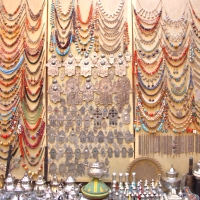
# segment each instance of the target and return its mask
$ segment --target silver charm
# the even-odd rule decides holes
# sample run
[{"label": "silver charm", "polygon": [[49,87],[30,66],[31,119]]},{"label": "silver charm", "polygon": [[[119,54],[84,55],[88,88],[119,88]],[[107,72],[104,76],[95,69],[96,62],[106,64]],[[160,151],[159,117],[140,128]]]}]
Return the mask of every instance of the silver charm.
[{"label": "silver charm", "polygon": [[118,147],[116,147],[115,150],[115,156],[116,158],[120,157],[120,151]]},{"label": "silver charm", "polygon": [[58,81],[54,79],[52,83],[49,87],[49,88],[47,92],[48,93],[50,94],[50,101],[54,103],[56,103],[60,101],[61,97],[61,93],[63,92],[61,86],[56,82]]},{"label": "silver charm", "polygon": [[113,127],[117,126],[117,122],[119,115],[118,117],[118,112],[113,106],[109,111],[108,113],[109,123],[110,126]]},{"label": "silver charm", "polygon": [[127,109],[124,109],[122,113],[122,123],[126,125],[130,124],[130,114]]},{"label": "silver charm", "polygon": [[93,112],[94,126],[94,127],[99,128],[101,128],[102,122],[102,118],[103,118],[102,114],[102,110],[101,110],[97,107]]},{"label": "silver charm", "polygon": [[73,117],[71,113],[68,113],[66,117],[67,123],[67,127],[72,127],[73,125]]},{"label": "silver charm", "polygon": [[109,166],[109,161],[107,157],[106,157],[104,162],[105,164],[105,166]]},{"label": "silver charm", "polygon": [[97,75],[101,77],[107,77],[108,75],[108,68],[111,67],[107,59],[104,54],[102,54],[100,59],[98,61],[96,65],[97,69]]},{"label": "silver charm", "polygon": [[65,77],[65,70],[62,68],[60,71],[59,76],[61,81],[63,81]]},{"label": "silver charm", "polygon": [[69,137],[69,142],[75,144],[76,138],[76,134],[74,130],[72,128],[72,132],[71,130]]},{"label": "silver charm", "polygon": [[95,67],[92,72],[92,77],[95,79],[97,79],[98,75],[97,74],[97,69]]},{"label": "silver charm", "polygon": [[83,130],[80,132],[79,139],[80,137],[80,142],[82,143],[86,143],[86,134]]},{"label": "silver charm", "polygon": [[64,94],[66,94],[67,100],[67,104],[70,105],[76,105],[81,103],[82,101],[80,94],[79,83],[77,79],[73,78],[69,78],[66,82],[66,84]]},{"label": "silver charm", "polygon": [[98,159],[98,155],[99,153],[97,147],[94,147],[92,151],[92,154],[94,159]]},{"label": "silver charm", "polygon": [[106,121],[103,121],[102,123],[102,127],[105,131],[107,129],[108,125]]},{"label": "silver charm", "polygon": [[57,58],[56,54],[54,52],[51,57],[48,61],[46,65],[47,68],[48,66],[48,75],[54,77],[58,75],[59,73],[58,67],[59,69],[61,66],[61,64]]},{"label": "silver charm", "polygon": [[101,129],[98,133],[97,137],[98,139],[99,144],[100,143],[104,143],[104,134],[102,130]]},{"label": "silver charm", "polygon": [[74,154],[75,152],[75,159],[80,159],[81,157],[81,152],[80,148],[76,147],[78,148],[76,148]]},{"label": "silver charm", "polygon": [[104,157],[105,159],[106,153],[104,147],[103,149],[102,147],[100,153],[103,159]]},{"label": "silver charm", "polygon": [[84,159],[88,159],[90,155],[90,152],[87,146],[86,146],[83,151],[83,155]]},{"label": "silver charm", "polygon": [[115,61],[114,54],[110,54],[109,59],[110,66],[111,65],[113,65]]},{"label": "silver charm", "polygon": [[67,169],[67,167],[65,163],[61,163],[58,168],[59,173],[61,177],[63,177],[67,174],[65,174]]},{"label": "silver charm", "polygon": [[50,175],[54,176],[52,175],[57,174],[57,165],[55,163],[51,163],[49,167],[49,171]]},{"label": "silver charm", "polygon": [[76,62],[79,63],[81,62],[82,58],[80,54],[78,54],[75,58]]},{"label": "silver charm", "polygon": [[85,113],[85,108],[86,107],[82,106],[79,111],[80,111],[81,115],[84,115]]},{"label": "silver charm", "polygon": [[85,83],[83,85],[81,89],[82,94],[83,98],[84,101],[88,102],[93,101],[94,97],[95,88],[93,84],[90,79],[91,78],[87,78]]},{"label": "silver charm", "polygon": [[77,166],[77,176],[83,176],[85,173],[85,167],[83,163],[79,163]]},{"label": "silver charm", "polygon": [[56,134],[55,136],[55,130],[51,128],[48,132],[47,134],[48,136],[48,141],[51,145],[52,144],[55,142],[55,138]]},{"label": "silver charm", "polygon": [[133,133],[132,135],[130,131],[126,131],[125,134],[125,141],[127,144],[135,142],[134,141],[134,137]]},{"label": "silver charm", "polygon": [[118,107],[122,107],[126,104],[129,104],[129,96],[131,92],[131,88],[130,81],[127,77],[120,77],[117,82],[116,87],[116,93],[117,93],[116,97],[116,101],[118,105]]},{"label": "silver charm", "polygon": [[128,156],[129,158],[133,157],[133,153],[134,151],[131,145],[128,150]]},{"label": "silver charm", "polygon": [[49,122],[50,126],[55,127],[56,125],[56,117],[53,113],[49,115]]},{"label": "silver charm", "polygon": [[57,157],[56,155],[56,160],[58,160],[63,157],[65,151],[60,147],[58,149]]},{"label": "silver charm", "polygon": [[102,113],[104,118],[106,118],[108,114],[108,110],[105,106],[105,109],[104,107],[102,111],[104,111]]},{"label": "silver charm", "polygon": [[63,107],[66,105],[66,102],[64,98],[61,98],[60,103],[62,108]]},{"label": "silver charm", "polygon": [[50,104],[47,108],[47,110],[50,114],[53,110],[53,109],[51,105]]},{"label": "silver charm", "polygon": [[76,117],[77,112],[77,108],[75,104],[74,106],[71,107],[70,111],[73,117]]},{"label": "silver charm", "polygon": [[84,59],[83,57],[79,65],[81,70],[81,73],[80,74],[85,77],[91,76],[91,69],[93,66],[93,64],[88,56],[88,55],[85,54]]},{"label": "silver charm", "polygon": [[115,74],[114,70],[110,70],[109,73],[109,79],[112,80],[114,79],[114,74]]},{"label": "silver charm", "polygon": [[123,144],[123,139],[124,137],[122,131],[118,131],[117,134],[117,136],[116,136],[118,144]]},{"label": "silver charm", "polygon": [[50,154],[50,158],[53,160],[57,158],[56,157],[57,153],[55,148],[52,148],[49,153]]},{"label": "silver charm", "polygon": [[126,63],[127,62],[131,62],[131,58],[132,56],[129,51],[126,51],[125,56]]},{"label": "silver charm", "polygon": [[59,127],[63,126],[64,119],[64,115],[60,112],[59,112],[56,119],[57,119],[57,124],[58,122]]},{"label": "silver charm", "polygon": [[107,137],[106,137],[109,144],[112,144],[114,140],[114,135],[112,131],[109,131]]},{"label": "silver charm", "polygon": [[69,53],[68,56],[64,62],[63,65],[65,68],[65,75],[70,76],[74,76],[76,71],[76,68],[77,64],[75,59],[72,54],[73,53]]},{"label": "silver charm", "polygon": [[61,144],[63,144],[65,141],[65,132],[62,130],[58,132],[57,137],[57,142]]},{"label": "silver charm", "polygon": [[65,151],[65,156],[66,160],[70,160],[74,157],[73,154],[73,149],[69,146],[68,146]]},{"label": "silver charm", "polygon": [[121,151],[122,155],[122,158],[126,158],[127,156],[127,151],[125,147],[123,147]]},{"label": "silver charm", "polygon": [[70,162],[67,164],[68,168],[67,175],[70,176],[68,175],[73,175],[71,176],[75,175],[76,171],[76,164],[74,162]]},{"label": "silver charm", "polygon": [[82,125],[82,118],[80,114],[79,113],[76,117],[76,125],[79,127],[83,126]]},{"label": "silver charm", "polygon": [[84,121],[84,128],[87,129],[90,127],[90,123],[91,119],[89,114],[86,114],[83,119]]},{"label": "silver charm", "polygon": [[126,61],[123,56],[123,54],[119,53],[118,57],[113,65],[115,68],[115,75],[119,76],[122,77],[120,76],[125,76],[126,74],[126,69],[128,66],[127,62]]},{"label": "silver charm", "polygon": [[[65,117],[67,114],[67,107],[65,106],[62,107],[62,112]],[[64,120],[64,117],[63,118]]]},{"label": "silver charm", "polygon": [[110,146],[108,149],[108,158],[112,158],[113,156],[113,150]]},{"label": "silver charm", "polygon": [[95,52],[93,52],[90,58],[91,58],[91,60],[94,66],[97,62],[98,60],[98,54]]},{"label": "silver charm", "polygon": [[90,130],[87,136],[87,139],[89,143],[93,143],[94,141],[94,135],[93,131]]},{"label": "silver charm", "polygon": [[102,105],[107,106],[108,104],[112,104],[112,94],[114,93],[113,90],[113,86],[111,81],[109,80],[111,79],[106,78],[102,78],[99,82],[97,92],[99,95],[99,103]]}]

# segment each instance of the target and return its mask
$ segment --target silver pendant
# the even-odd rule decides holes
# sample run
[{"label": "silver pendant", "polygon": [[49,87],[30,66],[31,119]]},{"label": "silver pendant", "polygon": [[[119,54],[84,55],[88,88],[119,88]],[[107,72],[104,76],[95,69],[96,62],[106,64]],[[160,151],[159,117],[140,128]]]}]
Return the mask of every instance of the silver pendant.
[{"label": "silver pendant", "polygon": [[86,143],[86,134],[83,130],[80,132],[79,139],[80,137],[80,142],[82,143]]},{"label": "silver pendant", "polygon": [[126,63],[127,62],[131,62],[131,58],[132,56],[129,51],[126,51],[125,56]]},{"label": "silver pendant", "polygon": [[102,122],[102,116],[103,118],[102,114],[102,110],[101,110],[97,107],[93,112],[94,126],[94,127],[99,128],[101,128]]},{"label": "silver pendant", "polygon": [[89,114],[86,114],[83,119],[84,121],[84,128],[87,129],[90,127],[90,123],[91,119]]},{"label": "silver pendant", "polygon": [[121,151],[122,155],[122,158],[126,158],[127,156],[127,151],[125,147],[123,147]]},{"label": "silver pendant", "polygon": [[115,59],[114,54],[110,54],[109,59],[110,66],[111,64],[112,66],[115,62]]},{"label": "silver pendant", "polygon": [[76,147],[78,148],[76,148],[74,154],[75,152],[75,157],[76,159],[80,159],[81,157],[81,152],[80,148]]},{"label": "silver pendant", "polygon": [[77,64],[75,59],[72,54],[73,53],[69,53],[68,57],[66,59],[63,64],[63,65],[65,68],[65,75],[70,76],[74,76],[76,71],[76,68]]},{"label": "silver pendant", "polygon": [[48,66],[48,75],[54,77],[58,75],[59,73],[58,67],[59,69],[61,66],[61,64],[57,58],[56,54],[53,53],[51,57],[48,61],[46,65],[47,68]]},{"label": "silver pendant", "polygon": [[81,114],[81,115],[85,115],[85,108],[86,107],[82,106],[79,111]]},{"label": "silver pendant", "polygon": [[123,144],[123,139],[124,137],[122,131],[118,131],[117,134],[117,136],[116,136],[118,144]]},{"label": "silver pendant", "polygon": [[90,79],[91,78],[87,78],[85,83],[83,84],[81,89],[82,95],[83,100],[87,102],[87,103],[91,101],[93,101],[94,97],[95,88],[93,84]]},{"label": "silver pendant", "polygon": [[92,72],[92,77],[95,79],[97,79],[98,75],[97,74],[97,69],[95,67]]},{"label": "silver pendant", "polygon": [[94,147],[92,151],[92,154],[94,159],[98,159],[98,155],[99,153],[97,147]]},{"label": "silver pendant", "polygon": [[52,148],[49,153],[50,154],[50,158],[53,160],[57,158],[56,157],[57,153],[55,148]]},{"label": "silver pendant", "polygon": [[102,123],[102,127],[105,131],[107,129],[108,125],[106,121],[103,121]]},{"label": "silver pendant", "polygon": [[108,115],[108,110],[105,106],[105,108],[103,108],[103,116],[105,119]]},{"label": "silver pendant", "polygon": [[87,136],[87,139],[89,143],[93,143],[94,141],[94,135],[93,131],[90,130]]},{"label": "silver pendant", "polygon": [[63,118],[64,120],[64,116],[68,115],[67,114],[67,108],[68,107],[64,106],[62,108],[62,114],[64,115]]},{"label": "silver pendant", "polygon": [[80,70],[81,70],[80,74],[85,77],[91,76],[91,70],[93,66],[93,64],[88,56],[89,55],[85,55],[84,59],[83,57],[79,65],[80,66]]},{"label": "silver pendant", "polygon": [[178,110],[176,114],[177,114],[177,118],[181,118],[182,116],[182,111],[180,110]]},{"label": "silver pendant", "polygon": [[66,160],[70,160],[74,157],[73,154],[73,149],[69,146],[68,146],[65,151],[65,156]]},{"label": "silver pendant", "polygon": [[73,117],[76,117],[77,112],[77,108],[75,104],[74,106],[71,107],[70,111]]},{"label": "silver pendant", "polygon": [[55,136],[55,130],[54,129],[50,129],[47,134],[48,138],[48,142],[51,144],[53,144],[55,142],[55,138],[56,134]]},{"label": "silver pendant", "polygon": [[134,151],[131,145],[128,150],[128,157],[131,158],[133,157],[133,153]]},{"label": "silver pendant", "polygon": [[49,115],[49,122],[50,126],[55,127],[56,125],[56,117],[53,113]]},{"label": "silver pendant", "polygon": [[130,115],[127,109],[123,109],[122,114],[122,123],[126,125],[130,124]]},{"label": "silver pendant", "polygon": [[83,163],[79,163],[77,166],[77,176],[83,176],[85,173],[85,167]]},{"label": "silver pendant", "polygon": [[72,128],[72,130],[69,135],[69,142],[73,144],[75,144],[75,143],[76,139],[75,141],[76,137],[76,134],[74,130]]},{"label": "silver pendant", "polygon": [[106,106],[109,104],[112,104],[112,94],[114,93],[113,88],[112,81],[111,83],[110,79],[106,78],[102,78],[99,82],[97,92],[99,95],[99,104]]},{"label": "silver pendant", "polygon": [[125,76],[126,74],[126,69],[128,66],[128,65],[126,61],[121,53],[119,53],[118,57],[113,65],[115,68],[115,75],[119,76],[122,77],[120,76]]},{"label": "silver pendant", "polygon": [[61,81],[64,81],[65,75],[65,71],[62,67],[59,74],[59,76]]},{"label": "silver pendant", "polygon": [[61,144],[63,144],[65,141],[65,132],[62,130],[58,132],[57,137],[57,142]]},{"label": "silver pendant", "polygon": [[115,156],[116,158],[120,157],[120,151],[118,147],[116,147],[115,150]]},{"label": "silver pendant", "polygon": [[63,157],[65,150],[64,152],[64,148],[63,150],[60,146],[58,149],[57,157],[56,155],[56,160],[58,160]]},{"label": "silver pendant", "polygon": [[87,146],[86,146],[83,151],[83,155],[84,159],[88,159],[90,155],[90,152]]},{"label": "silver pendant", "polygon": [[79,63],[81,62],[82,58],[80,54],[78,54],[75,58],[76,62]]},{"label": "silver pendant", "polygon": [[57,116],[56,120],[57,118],[57,123],[59,127],[62,127],[63,125],[64,120],[64,116],[61,112],[60,113],[59,112]]},{"label": "silver pendant", "polygon": [[61,177],[65,177],[66,175],[66,173],[67,167],[65,163],[61,163],[58,168],[59,174]]},{"label": "silver pendant", "polygon": [[93,52],[90,58],[94,66],[95,66],[96,62],[97,64],[98,58],[98,54],[95,52]]},{"label": "silver pendant", "polygon": [[109,122],[109,124],[112,128],[113,127],[117,126],[118,115],[118,111],[113,107],[109,110],[108,114]]},{"label": "silver pendant", "polygon": [[73,117],[71,113],[71,112],[67,114],[66,118],[67,122],[67,126],[68,128],[73,126]]},{"label": "silver pendant", "polygon": [[82,100],[80,94],[79,83],[77,79],[73,78],[69,78],[66,82],[66,84],[64,94],[66,94],[67,100],[67,104],[70,105],[76,105],[82,103]]},{"label": "silver pendant", "polygon": [[66,103],[65,99],[63,98],[62,97],[60,101],[61,107],[65,107]]},{"label": "silver pendant", "polygon": [[98,139],[99,144],[100,143],[104,143],[104,134],[102,130],[101,129],[98,133],[97,137]]},{"label": "silver pendant", "polygon": [[79,113],[76,117],[76,125],[79,127],[83,126],[82,125],[82,118],[80,114]]},{"label": "silver pendant", "polygon": [[116,101],[118,105],[119,106],[123,107],[125,104],[129,104],[129,96],[131,92],[131,88],[130,81],[127,77],[120,77],[117,82],[116,87]]},{"label": "silver pendant", "polygon": [[112,158],[113,156],[113,150],[110,146],[108,149],[108,158]]},{"label": "silver pendant", "polygon": [[114,135],[112,131],[109,131],[107,136],[106,139],[107,137],[107,142],[110,144],[112,144],[114,140]]},{"label": "silver pendant", "polygon": [[63,92],[61,86],[56,82],[58,81],[54,79],[51,85],[50,85],[48,90],[47,93],[49,93],[50,97],[50,101],[54,103],[56,103],[60,101],[61,97],[61,93]]},{"label": "silver pendant", "polygon": [[67,164],[68,168],[67,175],[70,176],[70,175],[73,176],[76,174],[76,164],[74,162],[70,162]]},{"label": "silver pendant", "polygon": [[50,104],[47,108],[47,110],[50,114],[53,110],[53,109],[51,105]]},{"label": "silver pendant", "polygon": [[57,174],[57,165],[55,163],[51,163],[49,167],[49,174],[53,176],[55,174]]},{"label": "silver pendant", "polygon": [[105,166],[109,166],[109,161],[107,157],[106,157],[104,162],[105,164]]},{"label": "silver pendant", "polygon": [[115,73],[114,70],[111,69],[109,72],[109,79],[112,81],[114,78]]},{"label": "silver pendant", "polygon": [[133,133],[132,135],[130,131],[126,131],[125,134],[125,141],[127,144],[135,142],[134,141],[134,137]]},{"label": "silver pendant", "polygon": [[101,149],[100,153],[102,158],[105,158],[106,154],[106,152],[104,148],[101,148]]},{"label": "silver pendant", "polygon": [[107,77],[108,75],[108,68],[111,67],[107,59],[104,54],[102,54],[100,59],[98,61],[96,65],[97,69],[97,75],[101,77]]}]

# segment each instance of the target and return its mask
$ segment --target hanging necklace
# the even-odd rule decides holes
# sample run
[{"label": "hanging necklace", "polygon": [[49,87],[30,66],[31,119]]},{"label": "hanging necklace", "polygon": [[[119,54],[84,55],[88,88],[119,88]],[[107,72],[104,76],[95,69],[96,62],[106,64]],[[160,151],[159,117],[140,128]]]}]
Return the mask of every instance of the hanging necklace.
[{"label": "hanging necklace", "polygon": [[42,17],[43,12],[45,5],[45,0],[44,0],[42,5],[39,11],[37,12],[39,13],[34,14],[30,7],[29,2],[28,4],[28,0],[26,0],[28,7],[29,15],[33,21],[37,21],[38,19]]},{"label": "hanging necklace", "polygon": [[28,82],[28,84],[32,86],[36,86],[43,78],[44,80],[44,71],[46,70],[41,69],[39,75],[37,79],[35,79],[35,75],[33,79],[32,76],[30,79],[29,77],[26,71],[25,72],[26,74],[25,79],[26,77],[26,82]]},{"label": "hanging necklace", "polygon": [[35,98],[37,99],[32,100],[29,96],[27,91],[25,88],[25,95],[30,102],[34,103],[38,101],[39,100],[42,93],[42,88],[43,90],[42,86],[39,91],[39,93],[37,97]]},{"label": "hanging necklace", "polygon": [[43,51],[43,45],[42,48],[37,59],[35,61],[31,61],[29,57],[26,52],[27,51],[24,51],[26,58],[30,64],[35,65],[33,64],[37,64],[41,57],[44,52]]},{"label": "hanging necklace", "polygon": [[[3,10],[7,15],[12,17],[13,16],[19,12],[17,11],[19,11],[22,4],[22,0],[21,1],[19,5],[13,13],[8,13],[7,9],[6,9],[4,4],[3,1],[4,0],[1,0]],[[24,3],[23,6],[25,5]]]},{"label": "hanging necklace", "polygon": [[26,22],[26,28],[33,33],[36,31],[38,31],[41,25],[42,20],[41,16],[40,16],[37,22],[34,26],[31,25],[27,17]]},{"label": "hanging necklace", "polygon": [[43,79],[40,80],[40,82],[39,86],[34,93],[30,88],[29,88],[27,83],[25,78],[24,82],[25,82],[24,86],[25,84],[26,89],[25,89],[29,95],[34,96],[35,96],[42,90],[43,84]]}]

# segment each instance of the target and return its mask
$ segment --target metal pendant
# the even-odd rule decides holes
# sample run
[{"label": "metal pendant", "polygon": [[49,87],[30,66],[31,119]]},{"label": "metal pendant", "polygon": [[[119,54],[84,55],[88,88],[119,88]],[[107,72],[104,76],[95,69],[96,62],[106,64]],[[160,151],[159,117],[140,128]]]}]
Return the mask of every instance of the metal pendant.
[{"label": "metal pendant", "polygon": [[66,103],[65,99],[63,98],[62,97],[60,101],[61,107],[65,107]]},{"label": "metal pendant", "polygon": [[64,81],[65,75],[65,71],[62,67],[59,74],[59,76],[61,81]]},{"label": "metal pendant", "polygon": [[67,114],[67,108],[68,107],[64,106],[62,108],[62,114],[64,115],[63,118],[64,120],[64,116],[68,115]]},{"label": "metal pendant", "polygon": [[61,177],[65,177],[66,175],[67,167],[65,163],[61,163],[58,168],[59,174]]},{"label": "metal pendant", "polygon": [[61,93],[63,92],[61,86],[58,84],[56,79],[54,79],[51,85],[50,85],[48,90],[47,93],[49,93],[50,97],[49,97],[51,102],[56,103],[60,101],[61,97]]},{"label": "metal pendant", "polygon": [[74,162],[70,162],[67,164],[68,168],[67,175],[70,176],[70,175],[73,176],[76,174],[76,164]]},{"label": "metal pendant", "polygon": [[107,142],[110,144],[112,144],[114,140],[114,135],[112,131],[109,131],[107,136],[106,139],[107,137]]},{"label": "metal pendant", "polygon": [[126,62],[131,62],[131,57],[132,57],[131,53],[127,50],[125,54],[125,58]]},{"label": "metal pendant", "polygon": [[111,69],[109,72],[109,79],[112,81],[114,78],[115,73],[114,70]]},{"label": "metal pendant", "polygon": [[78,148],[76,148],[74,154],[75,152],[75,157],[76,159],[80,159],[81,157],[81,152],[80,148],[76,147]]},{"label": "metal pendant", "polygon": [[95,88],[93,84],[94,83],[92,83],[90,78],[87,78],[85,83],[83,85],[81,89],[82,94],[83,98],[84,101],[88,102],[93,101],[94,97]]},{"label": "metal pendant", "polygon": [[74,106],[71,107],[70,111],[73,117],[76,117],[77,112],[77,108],[75,104]]},{"label": "metal pendant", "polygon": [[117,126],[118,115],[118,111],[113,107],[109,110],[108,114],[109,122],[109,124],[112,128],[113,127]]},{"label": "metal pendant", "polygon": [[113,156],[113,150],[110,146],[108,149],[108,158],[112,158]]},{"label": "metal pendant", "polygon": [[114,93],[113,88],[112,81],[111,83],[110,79],[106,78],[102,78],[99,82],[97,92],[99,95],[99,104],[106,106],[109,104],[112,104],[112,94]]},{"label": "metal pendant", "polygon": [[104,107],[102,111],[104,111],[102,113],[104,118],[106,118],[108,115],[108,110],[105,106],[105,109]]},{"label": "metal pendant", "polygon": [[98,159],[98,155],[99,153],[97,147],[94,147],[92,151],[92,154],[94,159]]},{"label": "metal pendant", "polygon": [[133,133],[132,135],[130,131],[126,131],[125,134],[125,141],[127,144],[135,142],[134,141],[134,137]]},{"label": "metal pendant", "polygon": [[61,144],[63,144],[65,141],[65,132],[62,130],[58,132],[57,137],[57,142]]},{"label": "metal pendant", "polygon": [[118,144],[123,144],[123,139],[124,137],[122,131],[118,131],[117,134],[117,136],[116,136]]},{"label": "metal pendant", "polygon": [[52,160],[56,159],[56,157],[57,153],[55,148],[54,147],[50,150],[49,155],[50,153],[50,157]]},{"label": "metal pendant", "polygon": [[75,142],[76,134],[74,130],[72,128],[72,130],[69,135],[69,142],[75,144]]},{"label": "metal pendant", "polygon": [[87,139],[89,143],[93,143],[94,141],[94,132],[90,130],[87,136]]},{"label": "metal pendant", "polygon": [[116,147],[115,150],[115,156],[116,158],[120,157],[120,151],[118,147]]},{"label": "metal pendant", "polygon": [[71,113],[71,112],[67,114],[66,118],[67,122],[67,126],[70,127],[74,126],[73,125],[73,117]]},{"label": "metal pendant", "polygon": [[66,94],[67,100],[67,104],[70,105],[76,105],[82,103],[82,100],[80,94],[79,83],[77,79],[73,78],[69,78],[66,82],[66,84],[64,94]]},{"label": "metal pendant", "polygon": [[99,78],[98,77],[97,73],[97,69],[95,67],[92,72],[92,77],[95,79]]},{"label": "metal pendant", "polygon": [[65,151],[65,156],[66,160],[70,160],[74,157],[73,154],[73,149],[69,146],[68,146]]},{"label": "metal pendant", "polygon": [[59,112],[61,113],[58,113],[57,118],[57,123],[59,127],[62,127],[62,125],[63,127],[64,117],[63,113]]},{"label": "metal pendant", "polygon": [[99,144],[100,143],[104,143],[104,134],[102,130],[101,129],[98,133],[97,137],[98,139]]},{"label": "metal pendant", "polygon": [[122,158],[126,158],[127,156],[127,151],[125,147],[123,147],[121,151],[122,155]]},{"label": "metal pendant", "polygon": [[64,153],[65,152],[63,148],[59,147],[58,150],[57,157],[56,155],[56,160],[58,160],[63,157]]},{"label": "metal pendant", "polygon": [[68,56],[64,62],[63,65],[65,68],[65,75],[70,76],[74,76],[76,72],[76,68],[77,64],[75,59],[72,54],[73,53],[69,53]]},{"label": "metal pendant", "polygon": [[85,167],[83,163],[79,163],[77,166],[77,176],[83,176],[85,173]]},{"label": "metal pendant", "polygon": [[126,74],[126,69],[128,66],[128,65],[126,61],[121,53],[119,53],[118,57],[113,65],[115,68],[115,75],[119,76],[122,77],[120,76],[125,76]]},{"label": "metal pendant", "polygon": [[76,117],[76,125],[79,127],[83,126],[82,125],[82,117],[79,113]]},{"label": "metal pendant", "polygon": [[90,152],[87,146],[86,146],[83,151],[83,155],[84,159],[88,159],[90,155]]},{"label": "metal pendant", "polygon": [[106,121],[104,120],[102,123],[102,127],[105,131],[107,129],[108,125]]},{"label": "metal pendant", "polygon": [[107,77],[108,75],[108,68],[111,67],[107,59],[104,54],[102,54],[100,59],[98,61],[96,65],[97,69],[97,75],[101,77]]},{"label": "metal pendant", "polygon": [[48,75],[54,77],[58,75],[59,73],[58,67],[59,69],[61,66],[61,64],[57,58],[56,54],[53,53],[51,57],[48,61],[46,65],[47,68],[48,66]]},{"label": "metal pendant", "polygon": [[56,117],[53,113],[49,115],[49,122],[50,126],[55,127],[56,125]]},{"label": "metal pendant", "polygon": [[93,106],[90,106],[88,110],[89,112],[89,114],[93,115],[94,110]]},{"label": "metal pendant", "polygon": [[47,108],[47,110],[50,114],[53,110],[53,109],[51,105],[50,104]]},{"label": "metal pendant", "polygon": [[109,161],[107,157],[106,157],[104,162],[105,164],[105,166],[109,166]]},{"label": "metal pendant", "polygon": [[53,176],[55,174],[57,174],[57,165],[55,163],[51,163],[49,167],[49,174]]},{"label": "metal pendant", "polygon": [[123,107],[125,104],[129,104],[129,96],[131,92],[131,88],[130,81],[127,77],[120,77],[117,82],[116,87],[116,101],[118,105],[119,106]]},{"label": "metal pendant", "polygon": [[55,135],[55,130],[51,128],[48,132],[47,134],[48,138],[48,142],[51,144],[53,144],[55,142],[55,138],[56,134]]},{"label": "metal pendant", "polygon": [[86,114],[83,119],[84,121],[84,129],[88,129],[90,127],[90,123],[91,119],[89,114]]},{"label": "metal pendant", "polygon": [[131,145],[128,150],[128,157],[131,158],[133,157],[133,153],[134,151]]},{"label": "metal pendant", "polygon": [[122,123],[126,125],[130,124],[130,115],[127,109],[123,109],[122,116]]},{"label": "metal pendant", "polygon": [[105,158],[106,154],[105,148],[101,148],[101,149],[100,153],[102,158]]},{"label": "metal pendant", "polygon": [[80,115],[85,115],[85,107],[83,105],[79,110],[79,112],[82,114]]},{"label": "metal pendant", "polygon": [[90,58],[91,58],[91,60],[94,66],[95,66],[96,62],[97,64],[98,58],[98,54],[95,52],[93,52]]},{"label": "metal pendant", "polygon": [[101,110],[97,107],[93,112],[94,126],[94,127],[99,128],[101,128],[102,122],[102,116],[103,118],[102,114],[102,110]]},{"label": "metal pendant", "polygon": [[80,132],[79,139],[80,137],[80,142],[82,143],[86,143],[86,134],[83,130]]},{"label": "metal pendant", "polygon": [[109,59],[110,66],[111,64],[112,66],[115,62],[115,59],[114,54],[110,54]]},{"label": "metal pendant", "polygon": [[80,74],[85,77],[91,76],[91,69],[93,66],[93,64],[88,56],[89,55],[85,55],[84,59],[83,57],[79,65],[81,70]]},{"label": "metal pendant", "polygon": [[78,54],[75,58],[76,62],[79,63],[81,62],[82,58],[80,54]]}]

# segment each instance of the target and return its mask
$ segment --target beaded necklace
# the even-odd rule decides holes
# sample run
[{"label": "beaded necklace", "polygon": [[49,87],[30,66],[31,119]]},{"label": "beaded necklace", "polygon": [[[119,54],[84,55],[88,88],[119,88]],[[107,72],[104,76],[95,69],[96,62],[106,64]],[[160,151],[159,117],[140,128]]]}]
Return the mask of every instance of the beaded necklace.
[{"label": "beaded necklace", "polygon": [[36,24],[32,26],[29,21],[27,17],[26,22],[26,28],[33,33],[36,31],[38,31],[41,25],[42,20],[41,16],[40,16]]},{"label": "beaded necklace", "polygon": [[145,49],[141,44],[137,38],[136,39],[135,38],[136,42],[140,49],[141,49],[147,53],[150,53],[157,50],[160,43],[160,39],[158,40],[155,46],[151,49]]},{"label": "beaded necklace", "polygon": [[[39,75],[37,79],[35,79],[35,75],[33,79],[32,77],[30,78],[29,79],[28,74],[26,74],[25,79],[26,77],[26,82],[28,82],[28,84],[32,86],[36,86],[43,78],[44,80],[43,76],[44,78],[44,71],[46,70],[41,69]],[[26,71],[25,73],[27,73]]]},{"label": "beaded necklace", "polygon": [[[18,149],[17,147],[14,151],[13,153],[12,151],[11,157],[14,157]],[[1,156],[0,155],[0,159],[4,160],[8,160],[8,157],[5,158]],[[0,166],[2,166],[3,165],[0,161]],[[11,165],[12,167],[13,162]],[[6,169],[6,166],[5,167]]]},{"label": "beaded necklace", "polygon": [[25,84],[24,84],[26,88],[25,90],[26,90],[28,94],[32,96],[36,96],[42,89],[43,85],[43,80],[45,79],[41,79],[40,82],[39,86],[34,93],[32,90],[32,89],[29,88],[27,83],[25,78],[24,80]]},{"label": "beaded necklace", "polygon": [[191,3],[191,1],[189,1],[193,15],[195,16],[198,21],[200,21],[200,19],[197,15]]},{"label": "beaded necklace", "polygon": [[[22,0],[21,1],[19,5],[13,13],[8,13],[7,9],[6,9],[4,4],[3,1],[4,0],[1,0],[1,2],[3,10],[7,15],[12,17],[13,16],[19,12],[17,11],[19,11],[22,4]],[[23,5],[24,7],[24,4]]]},{"label": "beaded necklace", "polygon": [[21,84],[20,85],[21,78],[22,77],[18,78],[17,83],[16,83],[10,88],[8,89],[10,90],[5,90],[1,88],[0,87],[0,92],[5,93],[3,94],[8,94],[19,88],[19,87]]},{"label": "beaded necklace", "polygon": [[[39,93],[37,97],[35,97],[37,98],[33,100],[29,97],[28,92],[25,88],[25,95],[30,102],[34,103],[38,101],[39,100],[42,93],[42,89],[44,88],[40,87],[39,89]],[[34,95],[33,94],[33,96],[34,96]]]},{"label": "beaded necklace", "polygon": [[33,64],[37,64],[44,52],[43,51],[44,46],[42,46],[42,48],[37,59],[35,61],[31,61],[29,57],[30,56],[28,56],[26,51],[24,51],[26,58],[30,64],[35,65]]},{"label": "beaded necklace", "polygon": [[0,59],[1,61],[1,62],[9,64],[12,63],[19,58],[22,54],[22,49],[17,51],[16,50],[15,54],[6,56],[7,55],[1,54],[0,53],[1,57]]},{"label": "beaded necklace", "polygon": [[43,12],[45,5],[45,0],[44,0],[42,5],[39,11],[35,14],[33,12],[30,7],[29,2],[28,4],[28,0],[26,0],[28,7],[29,15],[33,21],[37,21],[38,19],[42,17]]},{"label": "beaded necklace", "polygon": [[4,47],[0,45],[1,49],[0,47],[0,52],[3,53],[8,54],[12,54],[16,52],[21,51],[22,47],[22,43],[19,47],[19,45],[21,42],[20,40],[18,44],[15,48],[16,49],[11,50],[13,51],[8,51],[3,48]]}]

